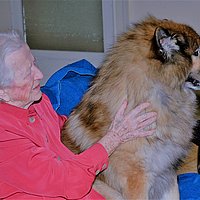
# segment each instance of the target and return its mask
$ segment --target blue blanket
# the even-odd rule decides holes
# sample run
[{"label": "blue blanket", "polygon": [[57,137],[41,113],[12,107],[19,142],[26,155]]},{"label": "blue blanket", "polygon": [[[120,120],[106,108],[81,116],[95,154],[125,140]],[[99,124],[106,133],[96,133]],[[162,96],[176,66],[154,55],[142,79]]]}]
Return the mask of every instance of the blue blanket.
[{"label": "blue blanket", "polygon": [[183,200],[200,200],[200,175],[196,173],[185,173],[187,174],[182,174],[178,176],[178,180],[180,195],[180,199]]},{"label": "blue blanket", "polygon": [[82,59],[84,60],[81,60],[63,67],[52,75],[47,82],[43,87],[41,87],[42,92],[46,94],[49,98],[53,106],[57,113],[68,116],[70,113],[77,105],[80,101],[82,97],[89,87],[92,80],[96,74],[97,70],[92,64],[87,61],[88,60]]},{"label": "blue blanket", "polygon": [[[44,93],[49,97],[54,109],[57,113],[62,114],[68,116],[73,109],[80,101],[90,85],[91,81],[96,76],[97,70],[93,65],[86,60],[80,60],[80,61],[70,64],[62,68],[53,74],[49,79],[45,85],[41,88]],[[178,181],[180,193],[181,200],[200,200],[200,175],[193,173],[189,173],[187,174],[182,174],[178,176]]]}]

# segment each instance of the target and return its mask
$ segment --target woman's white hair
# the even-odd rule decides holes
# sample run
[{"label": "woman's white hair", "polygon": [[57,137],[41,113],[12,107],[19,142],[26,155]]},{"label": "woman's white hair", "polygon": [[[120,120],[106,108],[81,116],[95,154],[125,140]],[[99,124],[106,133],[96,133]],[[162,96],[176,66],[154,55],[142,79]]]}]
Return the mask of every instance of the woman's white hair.
[{"label": "woman's white hair", "polygon": [[8,55],[22,47],[25,43],[20,37],[18,33],[16,31],[12,31],[10,32],[0,33],[0,88],[2,88],[10,85],[10,84],[14,77],[14,72],[11,70],[13,69],[8,66],[6,66],[5,59]]}]

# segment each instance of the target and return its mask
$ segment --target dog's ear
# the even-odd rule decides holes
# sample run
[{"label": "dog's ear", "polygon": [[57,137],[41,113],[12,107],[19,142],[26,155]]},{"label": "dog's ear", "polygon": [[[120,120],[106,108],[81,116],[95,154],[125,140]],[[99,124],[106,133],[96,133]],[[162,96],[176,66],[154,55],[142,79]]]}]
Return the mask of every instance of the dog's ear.
[{"label": "dog's ear", "polygon": [[157,27],[155,31],[154,37],[155,37],[157,48],[160,55],[165,61],[171,59],[174,52],[179,51],[180,49],[176,35],[177,34],[170,34],[169,31],[161,27]]}]

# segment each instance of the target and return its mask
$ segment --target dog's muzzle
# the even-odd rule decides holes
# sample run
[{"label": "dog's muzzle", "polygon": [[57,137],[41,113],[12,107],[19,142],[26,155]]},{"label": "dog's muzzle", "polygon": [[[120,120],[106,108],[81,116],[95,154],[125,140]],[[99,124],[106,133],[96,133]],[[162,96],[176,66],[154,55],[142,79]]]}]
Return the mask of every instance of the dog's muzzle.
[{"label": "dog's muzzle", "polygon": [[186,82],[186,87],[193,90],[200,90],[200,80],[195,79],[191,74],[190,74],[187,79]]}]

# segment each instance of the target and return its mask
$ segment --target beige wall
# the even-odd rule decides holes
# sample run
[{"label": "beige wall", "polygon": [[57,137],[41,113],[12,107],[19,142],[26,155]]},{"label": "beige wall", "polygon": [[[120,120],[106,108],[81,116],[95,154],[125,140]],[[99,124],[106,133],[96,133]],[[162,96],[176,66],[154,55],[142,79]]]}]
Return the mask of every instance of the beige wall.
[{"label": "beige wall", "polygon": [[149,14],[153,15],[161,19],[171,19],[176,21],[182,23],[188,24],[193,28],[200,34],[200,0],[128,0],[129,2],[129,23],[134,22],[136,22]]}]

